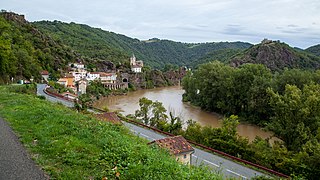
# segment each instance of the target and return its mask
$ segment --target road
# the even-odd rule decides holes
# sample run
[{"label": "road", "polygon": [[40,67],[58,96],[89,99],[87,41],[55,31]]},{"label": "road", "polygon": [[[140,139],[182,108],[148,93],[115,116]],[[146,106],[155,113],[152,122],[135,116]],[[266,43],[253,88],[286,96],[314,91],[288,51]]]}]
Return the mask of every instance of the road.
[{"label": "road", "polygon": [[[207,152],[197,148],[193,148],[196,150],[192,156],[191,163],[193,165],[200,165],[202,164],[207,165],[213,169],[214,171],[221,172],[226,178],[231,177],[229,178],[246,179],[250,179],[256,176],[266,176],[260,172],[254,170],[229,160],[213,154]],[[152,141],[154,140],[167,137],[154,131],[147,129],[125,122],[123,122],[125,126],[129,128],[133,133],[148,140]],[[73,103],[68,101],[50,96],[44,93],[43,91],[46,86],[45,84],[38,84],[38,88],[37,91],[38,95],[43,95],[50,101],[57,102],[57,101],[69,107],[73,107]]]},{"label": "road", "polygon": [[[231,177],[229,178],[250,179],[256,176],[263,176],[264,174],[234,162],[213,154],[207,152],[200,149],[194,147],[195,151],[192,155],[191,164],[195,165],[199,165],[202,164],[207,165],[213,169],[214,171],[221,172],[226,178]],[[163,135],[148,129],[143,128],[126,122],[123,122],[125,126],[126,126],[134,133],[139,136],[151,141],[158,139],[161,139],[167,137]]]},{"label": "road", "polygon": [[48,86],[45,84],[37,84],[37,95],[41,95],[46,97],[46,99],[52,102],[57,102],[61,103],[66,106],[69,107],[73,107],[74,105],[74,103],[69,101],[66,101],[66,100],[54,97],[51,96],[45,93],[44,94],[44,89]]},{"label": "road", "polygon": [[39,180],[48,179],[48,178],[40,168],[36,166],[36,165],[30,158],[26,150],[20,142],[18,138],[14,133],[7,123],[0,117],[0,180],[15,180],[19,179],[28,180]]}]

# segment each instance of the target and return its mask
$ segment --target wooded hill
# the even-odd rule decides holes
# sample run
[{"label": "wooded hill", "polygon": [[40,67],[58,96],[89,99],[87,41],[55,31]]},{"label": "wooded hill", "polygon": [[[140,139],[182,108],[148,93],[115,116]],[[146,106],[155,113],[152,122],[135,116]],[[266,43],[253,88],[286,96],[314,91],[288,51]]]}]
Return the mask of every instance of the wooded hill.
[{"label": "wooded hill", "polygon": [[231,58],[230,62],[231,66],[237,67],[243,64],[249,63],[260,64],[264,65],[273,71],[282,70],[285,68],[293,69],[291,68],[306,69],[318,69],[320,66],[320,58],[316,56],[305,51],[299,51],[295,49],[284,43],[277,41],[273,41],[265,39],[259,44],[255,45],[244,51]]},{"label": "wooded hill", "polygon": [[138,39],[134,39],[123,35],[110,32],[97,28],[93,28],[87,25],[72,23],[65,23],[57,21],[49,22],[51,21],[41,21],[32,23],[42,31],[47,33],[56,40],[64,43],[71,47],[81,54],[91,58],[98,58],[111,61],[115,58],[120,59],[126,56],[129,57],[134,53],[137,58],[143,60],[145,64],[154,68],[162,68],[167,64],[171,64],[180,66],[185,65],[197,64],[198,59],[213,51],[224,49],[245,49],[251,46],[251,44],[242,42],[234,42],[190,43],[184,43],[167,40],[162,40],[155,38],[144,41]]},{"label": "wooded hill", "polygon": [[0,84],[18,80],[19,78],[26,79],[34,78],[35,80],[40,79],[40,71],[45,69],[54,74],[60,69],[66,66],[71,60],[75,60],[77,56],[73,50],[59,42],[56,41],[40,31],[25,20],[23,15],[19,15],[2,11],[0,15]]},{"label": "wooded hill", "polygon": [[310,47],[305,50],[305,51],[315,55],[318,56],[320,56],[320,44],[316,45]]}]

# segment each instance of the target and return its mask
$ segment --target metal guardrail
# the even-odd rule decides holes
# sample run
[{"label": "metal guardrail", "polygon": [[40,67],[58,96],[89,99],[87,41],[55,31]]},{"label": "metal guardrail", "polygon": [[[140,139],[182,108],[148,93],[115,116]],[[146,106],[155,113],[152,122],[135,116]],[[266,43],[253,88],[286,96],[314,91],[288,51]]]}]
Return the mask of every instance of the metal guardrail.
[{"label": "metal guardrail", "polygon": [[44,91],[44,93],[50,96],[57,97],[64,100],[72,102],[74,102],[74,99],[68,98],[60,94],[48,91],[46,87],[43,91]]}]

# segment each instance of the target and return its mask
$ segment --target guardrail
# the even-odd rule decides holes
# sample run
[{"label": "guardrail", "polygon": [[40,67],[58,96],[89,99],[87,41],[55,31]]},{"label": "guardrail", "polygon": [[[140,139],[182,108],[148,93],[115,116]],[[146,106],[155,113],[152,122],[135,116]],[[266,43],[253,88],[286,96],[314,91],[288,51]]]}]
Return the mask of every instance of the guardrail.
[{"label": "guardrail", "polygon": [[72,102],[74,102],[74,99],[69,98],[57,93],[51,92],[46,89],[48,88],[46,88],[42,91],[44,91],[44,93],[50,96],[57,97],[64,100]]}]

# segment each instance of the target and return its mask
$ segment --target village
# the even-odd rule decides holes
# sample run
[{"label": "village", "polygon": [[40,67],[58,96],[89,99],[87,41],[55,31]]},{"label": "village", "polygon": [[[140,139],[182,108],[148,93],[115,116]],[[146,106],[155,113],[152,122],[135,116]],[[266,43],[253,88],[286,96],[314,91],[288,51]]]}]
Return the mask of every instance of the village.
[{"label": "village", "polygon": [[[62,77],[58,79],[57,83],[70,90],[65,92],[61,93],[62,96],[69,99],[75,99],[79,96],[86,93],[87,86],[93,81],[100,81],[106,89],[112,90],[116,90],[120,89],[124,90],[128,88],[129,78],[128,73],[118,72],[115,70],[108,72],[92,72],[88,71],[84,64],[81,62],[76,62],[74,63],[69,63],[68,68],[69,72]],[[130,58],[130,65],[131,73],[135,74],[142,72],[143,64],[143,60],[137,60],[134,54]],[[49,82],[49,72],[44,70],[40,72],[42,77],[44,81]]]}]

